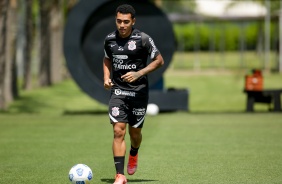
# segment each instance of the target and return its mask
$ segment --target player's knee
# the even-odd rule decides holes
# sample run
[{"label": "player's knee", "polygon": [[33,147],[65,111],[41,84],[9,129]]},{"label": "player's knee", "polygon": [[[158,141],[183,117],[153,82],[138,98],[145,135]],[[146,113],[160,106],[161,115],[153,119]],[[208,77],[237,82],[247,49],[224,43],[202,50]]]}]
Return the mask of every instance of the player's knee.
[{"label": "player's knee", "polygon": [[114,138],[117,139],[123,139],[125,136],[125,130],[121,129],[114,129]]}]

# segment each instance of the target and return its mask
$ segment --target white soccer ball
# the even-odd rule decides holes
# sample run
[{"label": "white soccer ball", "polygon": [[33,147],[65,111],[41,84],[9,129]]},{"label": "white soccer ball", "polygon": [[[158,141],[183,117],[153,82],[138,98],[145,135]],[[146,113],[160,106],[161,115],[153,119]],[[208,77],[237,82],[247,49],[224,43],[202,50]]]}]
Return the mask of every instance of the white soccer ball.
[{"label": "white soccer ball", "polygon": [[148,104],[146,114],[149,115],[154,116],[158,114],[159,112],[159,107],[155,104]]},{"label": "white soccer ball", "polygon": [[69,180],[70,180],[72,184],[90,184],[90,180],[92,179],[93,175],[92,170],[87,165],[83,164],[77,164],[72,167],[69,172]]}]

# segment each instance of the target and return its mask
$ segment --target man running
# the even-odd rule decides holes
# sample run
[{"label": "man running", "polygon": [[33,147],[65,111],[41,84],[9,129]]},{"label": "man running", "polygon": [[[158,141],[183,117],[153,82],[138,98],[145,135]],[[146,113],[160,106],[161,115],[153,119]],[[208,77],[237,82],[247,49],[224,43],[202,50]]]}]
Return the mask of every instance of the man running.
[{"label": "man running", "polygon": [[[131,5],[123,4],[116,9],[116,24],[117,30],[107,35],[105,39],[104,46],[105,56],[103,60],[104,84],[105,89],[111,90],[111,95],[109,103],[109,113],[110,121],[113,126],[113,131],[114,135],[112,147],[116,172],[115,180],[114,184],[126,184],[127,180],[124,174],[124,167],[126,148],[125,137],[127,123],[131,142],[131,146],[127,168],[128,175],[132,175],[136,172],[138,160],[138,151],[142,141],[142,135],[141,131],[144,123],[145,115],[148,103],[148,79],[147,74],[162,66],[164,63],[163,59],[152,38],[146,34],[134,28],[135,20],[135,10]],[[147,59],[149,55],[151,61],[147,66]]]}]

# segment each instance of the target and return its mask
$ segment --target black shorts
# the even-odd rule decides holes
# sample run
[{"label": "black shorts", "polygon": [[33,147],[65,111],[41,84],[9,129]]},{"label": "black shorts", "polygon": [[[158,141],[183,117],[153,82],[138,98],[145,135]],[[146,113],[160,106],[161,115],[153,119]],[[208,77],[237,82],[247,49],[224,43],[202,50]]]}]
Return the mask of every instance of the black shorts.
[{"label": "black shorts", "polygon": [[142,128],[144,123],[146,111],[147,109],[148,99],[148,95],[142,95],[135,93],[137,92],[130,91],[126,91],[117,89],[113,89],[111,93],[111,97],[109,103],[109,112],[110,122],[113,123],[121,122],[126,123],[135,128]]}]

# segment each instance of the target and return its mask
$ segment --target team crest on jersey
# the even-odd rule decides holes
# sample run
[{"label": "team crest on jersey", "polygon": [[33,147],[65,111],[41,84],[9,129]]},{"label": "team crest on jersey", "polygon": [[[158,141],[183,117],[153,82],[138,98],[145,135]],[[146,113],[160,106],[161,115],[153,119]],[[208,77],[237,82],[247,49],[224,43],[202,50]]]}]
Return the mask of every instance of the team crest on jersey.
[{"label": "team crest on jersey", "polygon": [[136,41],[131,41],[129,42],[128,43],[128,49],[131,50],[135,50],[136,48]]},{"label": "team crest on jersey", "polygon": [[112,115],[114,116],[118,116],[119,114],[119,108],[117,107],[113,107],[112,110]]}]

